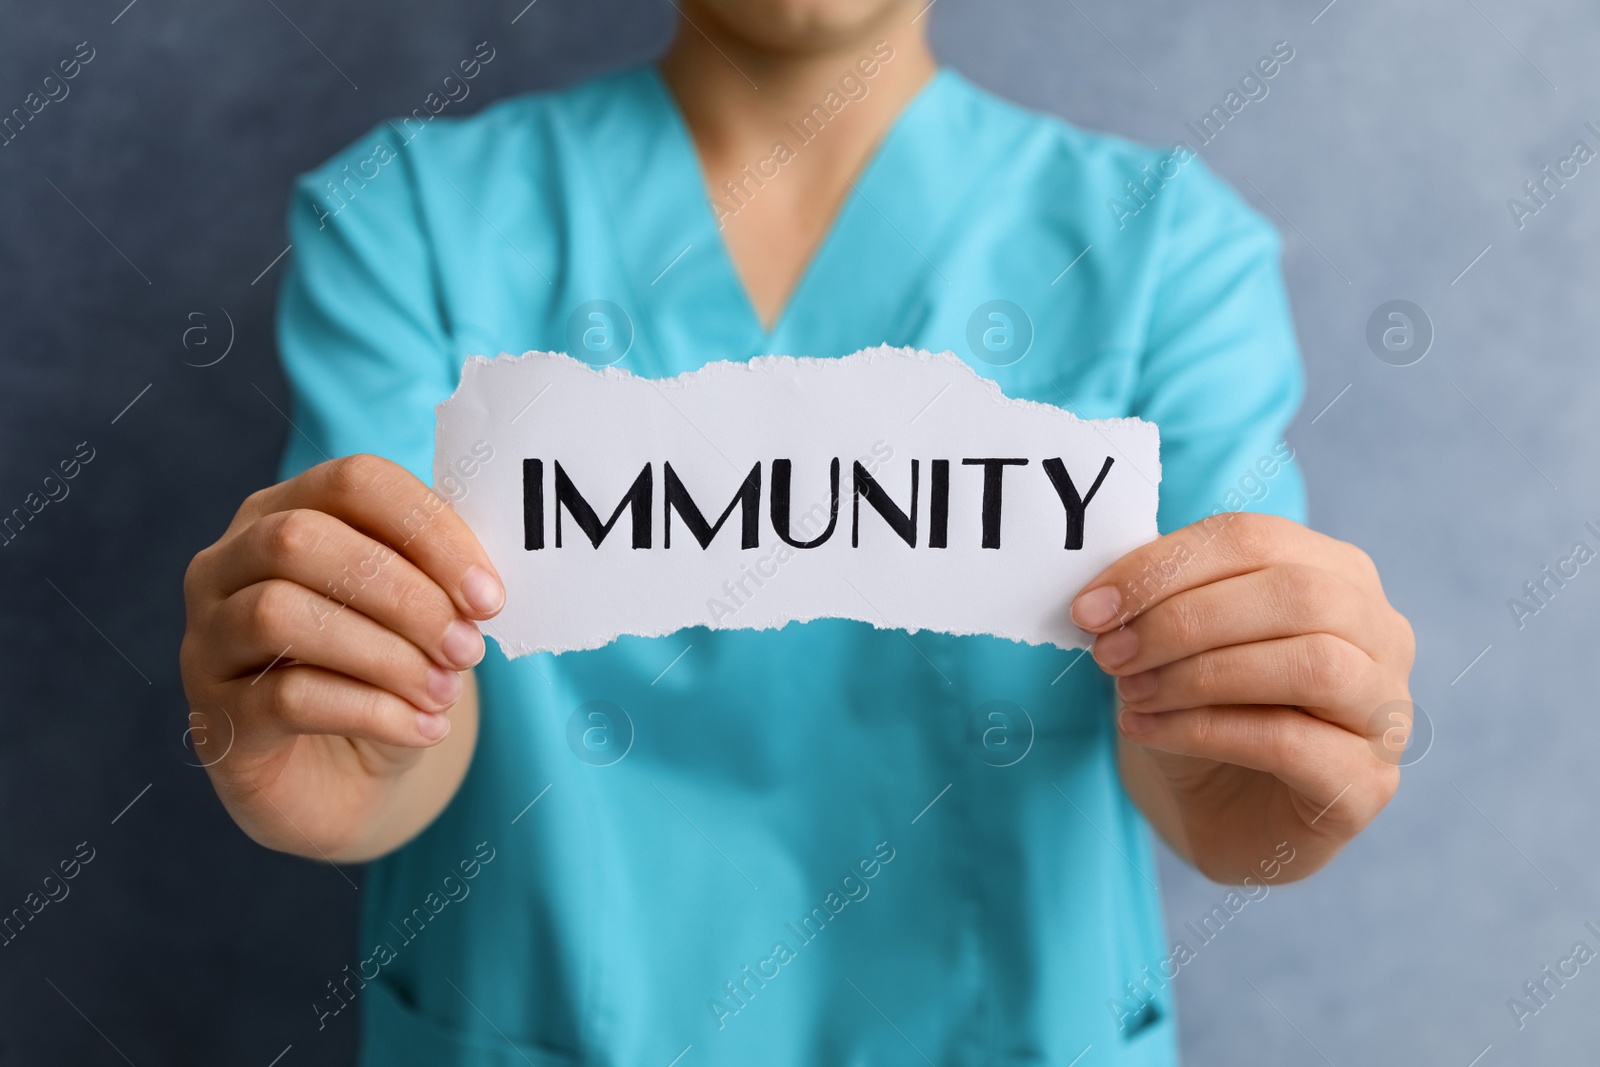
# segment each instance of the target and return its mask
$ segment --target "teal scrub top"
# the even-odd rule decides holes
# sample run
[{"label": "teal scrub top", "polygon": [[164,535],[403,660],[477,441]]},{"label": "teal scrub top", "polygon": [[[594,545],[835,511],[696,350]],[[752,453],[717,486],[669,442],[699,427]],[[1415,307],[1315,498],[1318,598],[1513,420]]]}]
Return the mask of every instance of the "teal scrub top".
[{"label": "teal scrub top", "polygon": [[[471,768],[449,807],[413,842],[370,865],[352,963],[313,1005],[321,1023],[348,1009],[361,1014],[362,1064],[496,1067],[594,1065],[1163,1065],[1175,1063],[1172,944],[1164,936],[1148,827],[1118,780],[1111,685],[1086,655],[992,638],[878,630],[862,622],[826,620],[764,632],[688,630],[660,639],[625,637],[599,650],[507,660],[492,646],[480,667],[481,730]],[[834,357],[881,344],[953,351],[1012,395],[1062,406],[1088,418],[1137,415],[1160,424],[1163,468],[1159,524],[1165,532],[1221,510],[1265,510],[1300,518],[1304,493],[1281,434],[1301,398],[1301,377],[1273,230],[1190,154],[1139,147],[1015,107],[942,69],[908,106],[877,149],[773,330],[760,325],[727,255],[688,130],[656,69],[647,67],[502,102],[467,120],[382,125],[296,185],[279,331],[294,407],[284,477],[336,455],[376,452],[430,481],[435,405],[453,391],[467,355],[556,349],[653,377],[768,353]]]}]

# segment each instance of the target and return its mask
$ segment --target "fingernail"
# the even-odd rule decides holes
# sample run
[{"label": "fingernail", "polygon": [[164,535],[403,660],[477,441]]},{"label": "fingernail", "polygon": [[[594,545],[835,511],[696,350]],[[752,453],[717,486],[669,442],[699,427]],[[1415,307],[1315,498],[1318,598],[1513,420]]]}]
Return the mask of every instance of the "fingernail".
[{"label": "fingernail", "polygon": [[484,642],[476,626],[467,621],[458,619],[452,622],[446,631],[442,640],[442,648],[446,657],[451,662],[463,668],[472,666],[481,660],[484,652]]},{"label": "fingernail", "polygon": [[431,741],[436,741],[444,737],[450,731],[450,722],[446,715],[417,712],[415,715],[417,732],[425,739]]},{"label": "fingernail", "polygon": [[483,614],[490,615],[499,611],[504,604],[505,594],[503,585],[486,569],[475,565],[468,570],[461,581],[461,589],[464,596],[474,609]]},{"label": "fingernail", "polygon": [[1138,649],[1139,642],[1135,631],[1128,628],[1122,628],[1102,635],[1095,641],[1092,652],[1098,664],[1106,668],[1117,668],[1132,659]]},{"label": "fingernail", "polygon": [[1119,591],[1113,586],[1103,586],[1082,594],[1073,602],[1071,613],[1075,622],[1082,628],[1091,629],[1105,625],[1116,617],[1121,599]]},{"label": "fingernail", "polygon": [[1132,712],[1125,709],[1118,713],[1118,726],[1123,733],[1130,735],[1137,735],[1147,731],[1150,725],[1150,719],[1148,715]]},{"label": "fingernail", "polygon": [[428,695],[441,705],[447,706],[454,703],[459,698],[462,687],[460,676],[454,672],[444,670],[437,667],[429,667],[426,685]]},{"label": "fingernail", "polygon": [[1152,670],[1143,672],[1120,679],[1117,684],[1117,692],[1125,702],[1133,703],[1146,699],[1155,694],[1158,687],[1156,672]]}]

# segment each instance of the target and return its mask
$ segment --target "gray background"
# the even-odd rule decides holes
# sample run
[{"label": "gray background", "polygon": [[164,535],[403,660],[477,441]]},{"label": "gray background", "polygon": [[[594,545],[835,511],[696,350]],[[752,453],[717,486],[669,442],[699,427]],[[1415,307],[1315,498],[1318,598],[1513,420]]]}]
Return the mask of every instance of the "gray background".
[{"label": "gray background", "polygon": [[[1577,0],[1214,2],[940,0],[929,14],[941,58],[1008,97],[1147,142],[1172,142],[1279,39],[1297,56],[1204,152],[1279,227],[1308,370],[1307,407],[1290,435],[1310,478],[1314,524],[1369,548],[1421,638],[1413,689],[1437,736],[1387,813],[1322,876],[1249,905],[1177,980],[1188,1064],[1468,1064],[1592,1062],[1600,1028],[1600,966],[1588,966],[1519,1032],[1505,1002],[1581,939],[1600,949],[1582,922],[1600,919],[1600,874],[1591,840],[1600,728],[1591,713],[1600,564],[1589,565],[1520,630],[1506,602],[1579,539],[1600,514],[1594,421],[1600,383],[1590,352],[1600,323],[1600,160],[1590,164],[1519,232],[1504,201],[1600,123],[1600,11]],[[316,1032],[310,1002],[347,961],[357,892],[338,871],[264,853],[232,829],[191,760],[175,661],[184,562],[223,528],[239,498],[269,479],[286,430],[270,325],[287,182],[387,115],[409,112],[479,40],[500,50],[459,114],[497,96],[560,83],[652,55],[671,28],[670,6],[638,0],[540,0],[512,24],[524,1],[345,6],[278,0],[209,5],[101,0],[71,5],[0,4],[0,113],[7,113],[84,39],[97,56],[0,156],[0,513],[11,509],[86,438],[97,456],[0,557],[5,714],[0,717],[0,912],[16,906],[82,840],[97,850],[71,889],[0,952],[0,1063],[235,1063],[340,1064],[352,1056],[351,1014]],[[1372,310],[1396,297],[1422,305],[1437,333],[1427,358],[1403,369],[1378,361],[1364,339]],[[1207,913],[1224,891],[1164,861],[1168,916],[1174,929]]]}]

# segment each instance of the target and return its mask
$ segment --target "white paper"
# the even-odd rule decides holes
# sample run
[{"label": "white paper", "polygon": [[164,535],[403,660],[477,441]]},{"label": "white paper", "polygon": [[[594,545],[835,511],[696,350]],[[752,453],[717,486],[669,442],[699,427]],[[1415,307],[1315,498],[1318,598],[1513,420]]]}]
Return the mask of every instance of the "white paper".
[{"label": "white paper", "polygon": [[[548,353],[468,359],[456,394],[438,406],[434,486],[476,533],[508,588],[505,610],[486,627],[507,656],[597,648],[623,634],[662,636],[687,627],[763,629],[832,616],[912,631],[996,635],[1024,642],[1080,649],[1089,639],[1069,620],[1070,599],[1105,566],[1155,536],[1160,468],[1158,427],[1135,418],[1085,421],[1056,406],[1010,398],[952,354],[881,348],[835,359],[764,357],[745,363],[718,362],[672,379],[654,380]],[[790,538],[814,547],[793,547],[778,535],[772,512],[782,459],[789,461]],[[983,494],[999,471],[998,547],[984,547]],[[1068,549],[1070,500],[1082,501],[1104,468],[1104,478],[1081,509],[1082,547]],[[704,548],[682,506],[685,493],[708,527],[729,511]],[[600,523],[616,518],[596,547],[580,521],[585,503]],[[830,467],[839,460],[838,512],[830,535]],[[1003,468],[964,460],[1026,459]],[[886,498],[899,530],[871,502]],[[917,509],[910,510],[913,460],[917,468]],[[945,546],[934,548],[942,510]],[[668,507],[668,464],[676,481]]]}]

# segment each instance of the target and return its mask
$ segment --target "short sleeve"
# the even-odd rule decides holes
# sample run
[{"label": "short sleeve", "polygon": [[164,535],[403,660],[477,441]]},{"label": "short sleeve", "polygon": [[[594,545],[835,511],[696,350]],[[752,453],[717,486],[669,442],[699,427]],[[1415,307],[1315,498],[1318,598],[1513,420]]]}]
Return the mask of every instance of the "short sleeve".
[{"label": "short sleeve", "polygon": [[1302,479],[1284,434],[1303,397],[1303,374],[1279,262],[1280,244],[1276,231],[1196,159],[1189,159],[1178,181],[1174,180],[1148,332],[1136,388],[1134,414],[1160,425],[1163,474],[1158,524],[1164,534],[1221,511],[1257,511],[1305,520],[1305,497]]},{"label": "short sleeve", "polygon": [[278,328],[281,356],[291,394],[291,429],[279,476],[285,479],[327,459],[366,451],[395,461],[426,482],[431,481],[435,407],[457,384],[448,357],[448,334],[442,319],[433,256],[422,227],[407,148],[397,146],[392,130],[384,126],[297,182],[291,197],[288,228],[293,249],[279,305]]}]

